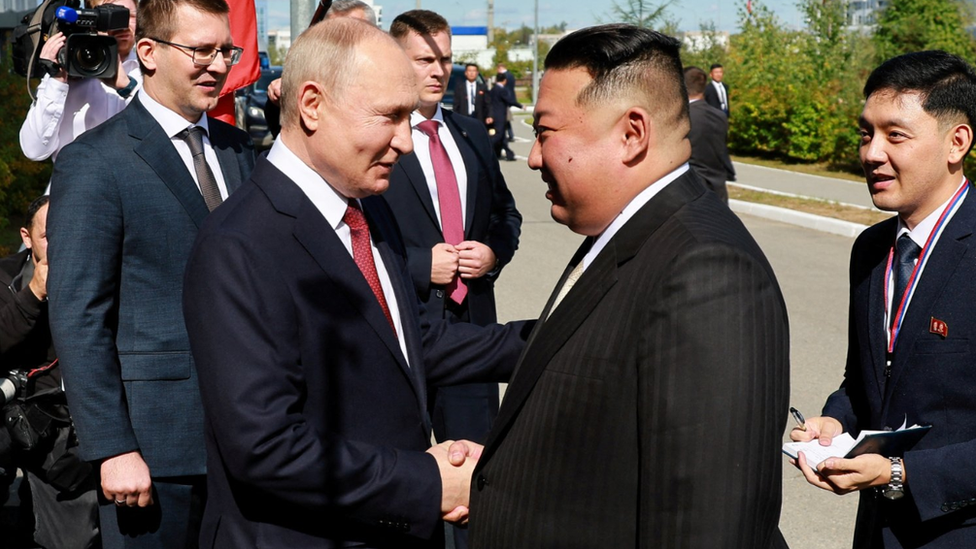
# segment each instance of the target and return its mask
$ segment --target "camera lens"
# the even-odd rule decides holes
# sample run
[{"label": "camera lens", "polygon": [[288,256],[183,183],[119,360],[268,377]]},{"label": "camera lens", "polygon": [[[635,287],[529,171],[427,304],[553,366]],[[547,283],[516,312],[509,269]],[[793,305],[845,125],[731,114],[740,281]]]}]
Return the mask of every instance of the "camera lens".
[{"label": "camera lens", "polygon": [[103,72],[107,63],[108,57],[106,50],[101,44],[95,43],[91,44],[86,44],[74,51],[75,65],[80,71],[91,74],[95,74]]}]

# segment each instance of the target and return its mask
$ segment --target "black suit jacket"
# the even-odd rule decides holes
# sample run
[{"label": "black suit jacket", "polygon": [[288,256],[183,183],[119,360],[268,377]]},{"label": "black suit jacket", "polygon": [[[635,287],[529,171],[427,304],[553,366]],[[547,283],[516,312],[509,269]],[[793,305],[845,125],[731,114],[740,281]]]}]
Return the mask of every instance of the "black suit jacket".
[{"label": "black suit jacket", "polygon": [[[968,196],[947,225],[929,259],[910,303],[896,344],[890,379],[884,379],[886,346],[884,281],[888,255],[896,237],[897,219],[887,220],[864,231],[854,244],[851,259],[851,285],[848,357],[844,383],[828,400],[822,413],[840,420],[845,430],[856,436],[861,430],[900,426],[907,417],[909,424],[932,424],[932,429],[904,458],[907,475],[907,495],[895,504],[875,497],[871,490],[862,490],[854,546],[859,548],[886,548],[936,548],[967,547],[973,545],[973,527],[976,523],[976,478],[971,474],[976,464],[976,399],[972,396],[976,380],[976,312],[976,248],[972,239],[976,228],[976,195],[971,184]],[[947,323],[949,337],[942,337],[930,329],[933,318]]]},{"label": "black suit jacket", "polygon": [[482,327],[428,321],[404,267],[404,253],[391,212],[378,196],[361,201],[374,242],[389,272],[400,313],[409,361],[405,359],[396,338],[366,280],[333,229],[301,189],[264,158],[257,165],[250,181],[206,220],[187,266],[184,306],[192,350],[198,365],[207,424],[208,498],[201,534],[201,547],[239,548],[244,547],[317,548],[350,547],[400,548],[435,547],[431,539],[440,523],[441,484],[437,464],[425,451],[430,446],[431,428],[426,412],[426,385],[507,380],[523,343],[520,325]]},{"label": "black suit jacket", "polygon": [[[777,528],[781,499],[781,448],[789,390],[789,347],[786,309],[770,265],[739,219],[689,171],[655,196],[614,236],[546,321],[539,321],[518,364],[472,482],[470,541],[473,548],[603,547],[755,549],[786,546]],[[556,289],[592,244],[588,238],[573,258]],[[552,297],[541,316],[545,319],[552,305]]]},{"label": "black suit jacket", "polygon": [[[470,321],[479,325],[486,325],[497,320],[493,286],[503,267],[510,262],[518,246],[522,217],[517,210],[514,199],[507,186],[489,142],[485,128],[474,120],[444,111],[444,120],[463,158],[467,181],[465,239],[481,242],[492,249],[498,261],[498,267],[479,279],[467,280]],[[442,318],[446,296],[442,286],[431,284],[431,248],[444,240],[427,181],[416,155],[412,153],[403,157],[394,168],[389,189],[383,196],[394,213],[407,248],[407,262],[414,287],[430,314],[437,318]]]},{"label": "black suit jacket", "polygon": [[510,106],[513,107],[523,108],[523,105],[517,101],[513,92],[504,86],[500,86],[496,84],[490,89],[492,115],[493,121],[492,126],[496,132],[492,138],[493,142],[504,139],[504,130]]},{"label": "black suit jacket", "polygon": [[474,111],[469,110],[468,85],[467,79],[461,81],[455,86],[454,101],[452,109],[456,113],[475,118],[484,124],[487,117],[492,116],[491,101],[487,86],[481,82],[476,82],[476,92],[474,100]]},{"label": "black suit jacket", "polygon": [[704,101],[698,100],[689,104],[691,126],[689,137],[692,147],[691,158],[689,162],[698,175],[704,179],[713,190],[724,188],[727,181],[735,181],[735,171],[729,155],[727,146],[728,120],[722,111],[713,107]]},{"label": "black suit jacket", "polygon": [[[48,226],[50,275],[48,281],[51,331],[66,381],[66,391],[84,459],[97,460],[139,449],[155,477],[205,474],[202,413],[197,378],[182,315],[183,270],[199,226],[210,213],[197,186],[168,136],[137,98],[123,112],[82,135],[60,152],[52,179]],[[253,168],[253,150],[246,133],[211,118],[210,135],[228,190],[234,192]]]},{"label": "black suit jacket", "polygon": [[704,92],[705,100],[708,104],[728,115],[730,110],[730,98],[728,85],[724,81],[720,84],[725,88],[726,102],[726,108],[722,109],[721,100],[717,91],[714,86],[714,82],[710,80],[706,85]]}]

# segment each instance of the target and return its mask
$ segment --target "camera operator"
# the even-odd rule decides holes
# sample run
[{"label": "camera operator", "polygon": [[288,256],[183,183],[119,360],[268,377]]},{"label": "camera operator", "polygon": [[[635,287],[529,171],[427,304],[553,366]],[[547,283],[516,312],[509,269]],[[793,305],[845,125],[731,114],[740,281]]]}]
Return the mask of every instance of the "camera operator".
[{"label": "camera operator", "polygon": [[[61,387],[61,377],[52,343],[47,314],[47,250],[46,227],[49,197],[43,196],[31,202],[21,234],[26,250],[0,259],[0,300],[0,374],[9,387],[14,380],[18,395],[7,398],[3,411],[12,443],[13,464],[25,470],[31,487],[35,525],[34,541],[43,547],[63,549],[100,547],[94,475],[91,466],[77,457],[75,437]],[[12,424],[27,432],[32,444],[24,444],[24,435],[18,435]]]},{"label": "camera operator", "polygon": [[[100,4],[115,4],[129,9],[129,21],[128,28],[107,32],[118,42],[119,68],[115,77],[111,79],[83,78],[69,78],[64,67],[55,76],[45,75],[37,89],[37,99],[31,107],[20,131],[20,142],[23,153],[32,160],[41,161],[51,157],[55,160],[60,149],[71,142],[80,134],[102,123],[122,110],[135,95],[135,91],[141,87],[141,74],[136,56],[133,50],[136,21],[136,5],[134,0],[91,0],[87,5],[92,8]],[[51,36],[41,49],[40,58],[57,63],[58,54],[67,40],[61,32]]]}]

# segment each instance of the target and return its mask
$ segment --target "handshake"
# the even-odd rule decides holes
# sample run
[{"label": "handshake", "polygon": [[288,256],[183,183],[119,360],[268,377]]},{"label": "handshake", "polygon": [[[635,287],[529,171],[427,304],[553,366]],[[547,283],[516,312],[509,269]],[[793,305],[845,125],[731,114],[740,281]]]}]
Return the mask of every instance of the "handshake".
[{"label": "handshake", "polygon": [[470,489],[470,484],[474,468],[483,451],[482,445],[466,440],[459,441],[445,441],[427,450],[436,460],[442,481],[442,495],[441,512],[443,520],[460,525],[466,525],[470,514],[468,508]]}]

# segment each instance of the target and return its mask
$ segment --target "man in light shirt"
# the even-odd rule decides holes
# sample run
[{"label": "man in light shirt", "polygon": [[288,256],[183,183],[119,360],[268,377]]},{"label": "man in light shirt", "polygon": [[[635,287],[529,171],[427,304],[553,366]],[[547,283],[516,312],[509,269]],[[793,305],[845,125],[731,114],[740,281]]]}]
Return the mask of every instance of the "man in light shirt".
[{"label": "man in light shirt", "polygon": [[[51,157],[55,161],[60,150],[84,132],[97,126],[122,110],[134,97],[141,84],[142,76],[134,49],[137,13],[137,8],[134,0],[102,0],[89,3],[91,8],[104,3],[117,4],[129,10],[129,23],[127,28],[109,32],[117,40],[119,56],[118,70],[114,78],[108,79],[68,77],[64,66],[55,75],[44,75],[37,89],[35,102],[31,106],[20,131],[20,142],[23,154],[32,160],[41,161]],[[40,53],[41,58],[55,62],[67,38],[60,32],[53,35],[47,40]]]}]

